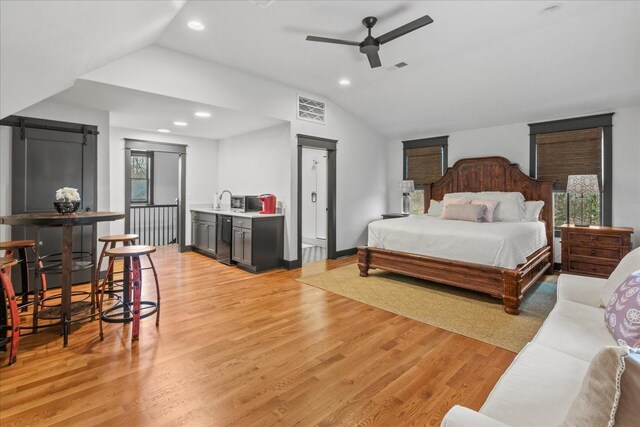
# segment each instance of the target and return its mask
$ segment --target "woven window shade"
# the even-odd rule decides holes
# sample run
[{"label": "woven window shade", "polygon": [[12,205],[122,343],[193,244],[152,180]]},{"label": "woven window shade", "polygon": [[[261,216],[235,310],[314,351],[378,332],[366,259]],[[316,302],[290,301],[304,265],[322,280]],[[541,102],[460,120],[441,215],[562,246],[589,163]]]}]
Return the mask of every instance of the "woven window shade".
[{"label": "woven window shade", "polygon": [[540,134],[536,134],[537,158],[537,176],[538,180],[553,181],[555,190],[566,190],[568,175],[586,175],[593,174],[597,175],[600,182],[602,182],[602,127],[581,130]]},{"label": "woven window shade", "polygon": [[427,147],[406,149],[407,173],[406,180],[413,180],[417,186],[421,186],[422,184],[435,182],[442,177],[442,150],[441,146],[434,146],[432,147]]}]

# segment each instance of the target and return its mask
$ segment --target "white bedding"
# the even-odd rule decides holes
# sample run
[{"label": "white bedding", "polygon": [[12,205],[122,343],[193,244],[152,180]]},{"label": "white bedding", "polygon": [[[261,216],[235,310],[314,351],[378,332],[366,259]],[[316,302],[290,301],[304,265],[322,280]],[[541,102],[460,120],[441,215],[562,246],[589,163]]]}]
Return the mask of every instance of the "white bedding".
[{"label": "white bedding", "polygon": [[507,222],[477,223],[464,221],[446,220],[426,215],[413,215],[403,218],[381,220],[370,223],[368,229],[368,246],[440,258],[512,269],[524,262],[529,255],[547,244],[544,222]]}]

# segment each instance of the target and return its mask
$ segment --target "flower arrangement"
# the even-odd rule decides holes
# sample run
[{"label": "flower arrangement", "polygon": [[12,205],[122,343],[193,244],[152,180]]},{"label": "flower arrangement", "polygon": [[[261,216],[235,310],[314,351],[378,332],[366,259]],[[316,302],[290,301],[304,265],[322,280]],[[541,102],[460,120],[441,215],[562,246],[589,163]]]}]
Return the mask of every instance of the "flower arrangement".
[{"label": "flower arrangement", "polygon": [[68,187],[64,187],[56,190],[56,200],[60,201],[69,202],[79,202],[81,199],[77,189]]},{"label": "flower arrangement", "polygon": [[64,187],[57,190],[55,195],[56,199],[56,202],[54,202],[54,206],[59,213],[64,214],[72,213],[76,212],[80,205],[81,198],[77,189],[68,187]]}]

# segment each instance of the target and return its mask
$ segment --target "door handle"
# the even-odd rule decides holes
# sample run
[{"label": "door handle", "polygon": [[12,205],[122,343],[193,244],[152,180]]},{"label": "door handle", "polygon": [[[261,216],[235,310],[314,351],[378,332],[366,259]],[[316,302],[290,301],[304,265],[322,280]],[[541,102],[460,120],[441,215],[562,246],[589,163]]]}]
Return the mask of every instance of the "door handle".
[{"label": "door handle", "polygon": [[311,191],[311,201],[312,203],[316,203],[317,201],[317,194],[314,190],[312,193]]}]

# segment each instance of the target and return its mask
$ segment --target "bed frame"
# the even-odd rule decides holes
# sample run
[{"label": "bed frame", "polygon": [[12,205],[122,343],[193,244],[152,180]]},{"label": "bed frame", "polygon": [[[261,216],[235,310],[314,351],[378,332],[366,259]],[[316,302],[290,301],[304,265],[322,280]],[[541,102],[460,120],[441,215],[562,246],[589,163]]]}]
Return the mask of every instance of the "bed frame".
[{"label": "bed frame", "polygon": [[379,269],[477,291],[502,299],[505,312],[517,316],[522,296],[545,272],[549,274],[553,273],[553,245],[552,182],[537,181],[523,173],[519,166],[502,157],[462,158],[449,168],[441,179],[431,184],[424,184],[424,212],[426,213],[431,199],[442,200],[445,194],[456,192],[475,192],[488,191],[521,192],[526,200],[543,200],[545,204],[539,218],[545,222],[545,226],[548,245],[531,254],[524,263],[512,269],[469,263],[369,247],[358,247],[358,264],[360,276],[367,277],[369,269]]}]

